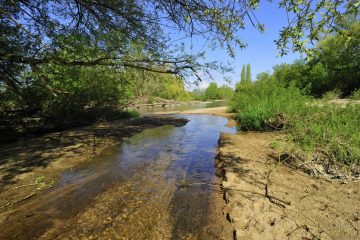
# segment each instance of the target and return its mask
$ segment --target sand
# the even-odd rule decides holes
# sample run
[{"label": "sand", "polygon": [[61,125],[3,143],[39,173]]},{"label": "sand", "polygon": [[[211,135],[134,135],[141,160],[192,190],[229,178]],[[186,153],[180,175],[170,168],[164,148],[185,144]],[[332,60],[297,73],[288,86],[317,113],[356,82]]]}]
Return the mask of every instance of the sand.
[{"label": "sand", "polygon": [[224,192],[224,198],[227,204],[224,210],[232,226],[235,239],[360,239],[360,182],[345,184],[338,182],[330,182],[324,179],[315,179],[305,173],[280,164],[270,145],[275,138],[279,137],[279,133],[265,133],[250,132],[233,135],[229,134],[222,134],[219,141],[220,146],[219,151],[218,167],[222,169],[224,176],[222,184]]}]

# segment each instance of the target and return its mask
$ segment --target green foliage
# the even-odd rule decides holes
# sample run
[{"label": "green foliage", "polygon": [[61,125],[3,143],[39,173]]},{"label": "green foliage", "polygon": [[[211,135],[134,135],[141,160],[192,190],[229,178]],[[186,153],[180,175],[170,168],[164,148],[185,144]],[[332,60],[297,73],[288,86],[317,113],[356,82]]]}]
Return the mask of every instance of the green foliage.
[{"label": "green foliage", "polygon": [[226,100],[231,98],[232,97],[234,92],[232,88],[226,85],[225,84],[220,87],[219,88],[215,82],[211,82],[209,86],[205,89],[204,93],[203,100],[218,100],[222,99]]},{"label": "green foliage", "polygon": [[[340,162],[348,165],[353,164],[360,165],[360,106],[356,104],[344,106],[339,106],[335,104],[318,104],[318,102],[313,102],[311,97],[304,96],[298,88],[294,85],[286,86],[283,82],[272,77],[262,81],[258,81],[251,85],[243,85],[235,95],[231,102],[231,108],[235,112],[243,130],[259,130],[257,131],[270,130],[285,129],[290,136],[289,141],[296,144],[296,152],[304,152],[311,156],[321,159],[331,160],[333,162]],[[272,147],[277,148],[277,144],[274,143]]]},{"label": "green foliage", "polygon": [[321,107],[317,106],[306,106],[301,115],[292,119],[291,124],[291,128],[289,132],[292,138],[291,140],[297,144],[302,151],[314,153],[320,158],[327,158],[333,161],[338,161],[349,165],[352,164],[360,165],[360,107],[357,105],[337,106],[336,104],[328,104]]},{"label": "green foliage", "polygon": [[251,76],[251,67],[249,63],[248,63],[246,67],[246,82],[249,83],[252,81]]},{"label": "green foliage", "polygon": [[232,98],[234,94],[234,92],[233,88],[230,87],[224,84],[223,86],[222,84],[222,86],[218,88],[218,93],[219,99],[223,99],[228,100]]},{"label": "green foliage", "polygon": [[360,89],[356,89],[358,90],[353,91],[351,95],[350,94],[350,99],[355,100],[360,100]]},{"label": "green foliage", "polygon": [[241,76],[240,82],[237,83],[235,87],[235,91],[238,91],[242,84],[248,84],[252,82],[251,77],[251,67],[249,63],[247,65],[243,65],[242,67]]},{"label": "green foliage", "polygon": [[339,91],[341,90],[336,89],[331,91],[330,91],[323,94],[322,99],[325,100],[332,100],[340,98],[340,96],[343,94]]},{"label": "green foliage", "polygon": [[161,74],[157,80],[156,79],[156,84],[159,86],[158,91],[152,95],[167,99],[182,100],[188,100],[191,98],[188,92],[185,90],[184,83],[180,78],[173,75],[167,74]]},{"label": "green foliage", "polygon": [[205,95],[205,91],[204,89],[196,88],[190,93],[190,94],[193,99],[198,101],[202,101],[206,100]]},{"label": "green foliage", "polygon": [[219,87],[217,85],[215,82],[211,82],[210,84],[205,90],[197,88],[192,91],[191,93],[191,97],[196,100],[202,101],[211,100],[228,100],[232,98],[234,93],[234,90],[230,87],[226,85],[225,84]]},{"label": "green foliage", "polygon": [[[112,101],[122,101],[121,96],[143,96],[137,84],[141,82],[146,87],[145,75],[151,73],[167,73],[176,74],[183,79],[189,76],[197,77],[197,72],[202,71],[206,72],[210,69],[226,69],[215,63],[201,63],[204,53],[187,54],[181,46],[186,40],[177,44],[170,44],[166,32],[177,30],[187,36],[200,36],[206,38],[214,46],[222,46],[228,51],[229,55],[234,56],[236,47],[244,48],[246,44],[240,40],[238,32],[246,28],[244,16],[250,9],[254,12],[248,16],[251,22],[260,32],[264,32],[264,24],[256,17],[255,10],[261,5],[260,1],[246,1],[242,4],[233,4],[233,0],[213,1],[168,1],[164,0],[154,1],[128,1],[118,0],[93,2],[89,0],[76,1],[34,0],[29,1],[2,1],[2,11],[0,25],[0,88],[5,88],[19,96],[18,103],[39,108],[37,102],[47,97],[40,85],[50,92],[60,96],[55,86],[66,88],[63,84],[69,84],[70,92],[84,90],[85,86],[78,86],[77,70],[81,77],[80,83],[84,83],[84,68],[92,67],[101,72],[114,77],[111,84],[118,86],[118,78],[123,86],[128,88],[120,94],[112,92],[107,86],[111,81],[106,81],[106,94],[102,95],[99,91],[91,90],[96,97],[95,105],[101,102],[107,104]],[[330,54],[334,48],[338,58],[333,60],[341,63],[342,75],[347,79],[352,79],[347,86],[336,86],[346,94],[357,85],[352,75],[347,77],[343,74],[355,74],[359,71],[349,71],[345,69],[358,69],[358,27],[340,26],[339,22],[345,17],[356,16],[359,7],[358,3],[339,1],[321,1],[315,4],[309,4],[303,1],[281,1],[277,4],[291,15],[297,15],[289,24],[282,29],[277,44],[282,54],[286,53],[290,38],[293,50],[305,51],[306,42],[304,35],[312,41],[318,40],[319,34],[327,27],[336,32],[340,32],[341,38],[334,37],[322,43],[322,47],[316,55],[323,66],[329,63]],[[156,84],[148,84],[152,91],[160,91],[159,95],[172,99],[179,91],[175,85],[163,87],[167,90],[159,90]],[[89,71],[88,79],[103,78],[95,71]],[[247,75],[243,74],[242,81],[250,81],[250,66],[248,65]],[[72,71],[76,74],[61,76],[59,72],[70,73]],[[93,97],[88,94],[84,99],[89,100]],[[28,97],[36,93],[35,100]],[[339,48],[345,45],[345,50]]]},{"label": "green foliage", "polygon": [[241,76],[240,83],[245,83],[246,81],[246,66],[244,65],[243,64],[241,72]]},{"label": "green foliage", "polygon": [[346,24],[344,23],[338,27],[342,29],[337,35],[330,35],[326,37],[318,43],[317,47],[312,50],[312,60],[307,62],[299,60],[291,64],[282,64],[274,67],[274,77],[286,85],[294,84],[301,89],[303,93],[311,94],[316,97],[321,97],[327,92],[338,89],[342,94],[342,96],[348,96],[356,89],[360,89],[360,52],[359,48],[360,44],[360,21]]},{"label": "green foliage", "polygon": [[[275,41],[277,46],[280,51],[280,55],[284,55],[288,53],[290,48],[285,47],[291,44],[293,51],[303,51],[307,53],[311,53],[311,50],[307,49],[308,43],[313,43],[314,40],[319,40],[321,32],[335,32],[339,31],[338,24],[347,18],[358,18],[360,2],[356,1],[318,1],[311,4],[307,1],[289,1],[283,0],[279,3],[281,7],[287,9],[288,15],[292,15],[297,16],[291,22],[280,31],[281,38]],[[340,9],[344,9],[343,13]]]},{"label": "green foliage", "polygon": [[271,142],[270,147],[274,149],[275,150],[280,150],[281,146],[281,142],[279,140],[275,140]]},{"label": "green foliage", "polygon": [[259,73],[256,78],[257,81],[264,81],[268,80],[271,76],[269,72],[261,72],[263,73]]},{"label": "green foliage", "polygon": [[329,36],[320,41],[314,52],[315,52],[314,61],[318,62],[324,66],[328,74],[327,85],[330,91],[336,88],[343,92],[345,96],[349,95],[355,89],[360,88],[360,48],[359,50],[360,42],[360,21],[356,21],[352,23],[343,23],[338,26],[341,30],[338,34]]},{"label": "green foliage", "polygon": [[[129,86],[128,87],[130,94],[129,98],[146,97],[150,100],[154,100],[155,97],[158,97],[166,99],[171,99],[175,100],[184,101],[191,100],[192,96],[185,89],[184,83],[182,79],[172,74],[144,72],[140,70],[132,69],[128,69],[125,73],[125,79]],[[149,103],[153,103],[153,101],[149,101]]]},{"label": "green foliage", "polygon": [[[192,98],[184,89],[183,79],[190,76],[197,77],[198,72],[213,69],[224,69],[213,63],[201,63],[202,53],[187,54],[180,45],[169,44],[169,39],[165,34],[168,26],[172,31],[177,27],[186,36],[203,36],[214,45],[224,46],[230,55],[234,57],[234,47],[246,47],[239,37],[238,31],[245,28],[244,15],[249,9],[255,10],[261,2],[253,1],[234,5],[229,0],[219,1],[125,1],[119,0],[94,2],[89,0],[75,1],[33,0],[29,1],[2,1],[0,28],[0,99],[1,121],[8,122],[26,117],[37,117],[51,123],[88,122],[100,117],[113,116],[124,110],[131,99],[142,96],[184,100]],[[286,68],[275,71],[275,75],[285,71],[282,84],[293,91],[292,85],[300,87],[304,92],[309,91],[316,96],[320,96],[325,92],[337,88],[346,94],[359,87],[359,23],[348,25],[338,23],[342,18],[341,13],[352,16],[357,13],[359,5],[350,3],[344,6],[338,2],[324,1],[314,4],[307,4],[302,1],[280,1],[279,5],[289,13],[297,16],[290,24],[282,30],[279,39],[276,43],[280,49],[286,51],[290,38],[294,49],[303,51],[306,44],[302,37],[308,33],[309,40],[317,40],[319,34],[327,24],[339,34],[330,36],[322,41],[314,52],[313,61],[301,67],[300,73],[291,67],[288,74]],[[228,98],[232,95],[231,89],[225,86],[219,87],[213,83],[202,94],[197,94],[202,100]],[[240,87],[244,92],[251,91],[251,70],[249,65],[243,67],[241,82],[246,85]],[[248,17],[260,32],[264,30],[264,26],[253,13]],[[280,111],[283,103],[281,101],[271,109]],[[285,94],[284,100],[289,97],[278,87],[278,94]],[[262,107],[265,117],[272,117]],[[326,14],[314,18],[322,11]]]},{"label": "green foliage", "polygon": [[215,82],[211,82],[209,86],[205,89],[205,96],[206,100],[215,100],[220,99],[218,87],[216,83]]},{"label": "green foliage", "polygon": [[281,122],[282,118],[286,119],[290,116],[296,115],[298,113],[299,109],[303,107],[304,103],[308,98],[301,94],[300,90],[293,86],[287,88],[281,83],[272,79],[264,81],[258,81],[252,84],[243,85],[235,95],[231,102],[231,110],[237,113],[237,119],[240,123],[243,130],[270,130],[278,127],[286,122]]}]

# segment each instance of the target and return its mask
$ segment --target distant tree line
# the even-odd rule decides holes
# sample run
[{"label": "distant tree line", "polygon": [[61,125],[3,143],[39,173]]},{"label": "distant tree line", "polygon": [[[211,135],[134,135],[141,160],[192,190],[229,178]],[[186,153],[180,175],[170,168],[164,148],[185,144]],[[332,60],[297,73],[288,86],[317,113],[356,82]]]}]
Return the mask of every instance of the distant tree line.
[{"label": "distant tree line", "polygon": [[225,84],[219,87],[218,86],[216,82],[211,82],[207,88],[205,89],[201,89],[197,88],[192,91],[191,94],[194,99],[203,101],[208,100],[228,100],[232,98],[234,93],[234,89],[229,86]]}]

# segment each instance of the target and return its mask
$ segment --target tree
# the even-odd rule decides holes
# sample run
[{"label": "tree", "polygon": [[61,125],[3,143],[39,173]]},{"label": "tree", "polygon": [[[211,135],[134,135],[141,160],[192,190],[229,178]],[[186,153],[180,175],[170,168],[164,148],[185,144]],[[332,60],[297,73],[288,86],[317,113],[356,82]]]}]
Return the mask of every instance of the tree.
[{"label": "tree", "polygon": [[314,58],[310,64],[315,66],[320,64],[327,72],[328,79],[325,87],[329,90],[339,89],[345,96],[350,95],[352,91],[360,88],[360,21],[357,20],[353,22],[343,22],[337,25],[340,30],[338,34],[329,35],[319,42],[317,46],[314,50],[315,54]]},{"label": "tree", "polygon": [[[12,1],[0,0],[1,7],[0,34],[1,38],[0,59],[0,81],[16,93],[20,94],[23,81],[22,76],[24,72],[36,72],[44,65],[73,66],[109,66],[122,70],[126,68],[134,68],[148,71],[177,74],[184,79],[191,73],[198,78],[197,72],[201,70],[207,71],[210,67],[217,68],[213,63],[204,64],[197,61],[203,54],[199,53],[188,55],[169,43],[169,39],[164,33],[168,30],[179,30],[187,36],[201,36],[212,42],[216,46],[224,46],[230,55],[234,57],[234,48],[238,47],[242,48],[247,45],[240,38],[239,31],[247,27],[245,17],[258,31],[264,31],[264,24],[259,21],[255,14],[261,1],[248,1],[226,0],[222,1],[182,0],[173,1],[163,0],[132,1],[114,0],[69,0],[65,1],[51,0]],[[331,24],[342,17],[342,14],[357,14],[359,5],[356,0],[320,1],[315,4],[308,1],[282,1],[278,3],[292,17],[287,26],[282,29],[279,38],[276,43],[282,54],[286,54],[288,45],[291,41],[294,50],[304,51],[306,44],[305,37],[311,41],[318,39],[318,33],[327,27],[331,30],[338,30]],[[145,56],[140,58],[130,54],[133,43],[143,46]],[[48,82],[45,76],[41,76],[41,82],[49,90],[56,91]],[[77,48],[80,42],[88,47],[88,51],[78,54]],[[35,74],[31,78],[40,77],[39,73]],[[318,16],[319,11],[325,13]]]},{"label": "tree", "polygon": [[360,73],[358,69],[360,69],[360,22],[358,21],[347,22],[347,21],[337,24],[340,33],[327,35],[323,39],[319,41],[316,47],[312,49],[312,57],[310,61],[298,60],[291,64],[283,64],[274,66],[274,77],[287,86],[293,84],[299,88],[305,93],[310,94],[316,97],[321,97],[325,92],[337,90],[342,92],[343,96],[348,96],[356,89],[360,88]]},{"label": "tree", "polygon": [[246,69],[246,81],[247,83],[251,83],[252,79],[251,81],[251,67],[249,63],[248,62]]},{"label": "tree", "polygon": [[220,98],[219,94],[219,90],[217,84],[215,82],[211,82],[209,86],[205,89],[205,98],[208,100],[216,100]]},{"label": "tree", "polygon": [[191,92],[191,96],[196,100],[201,101],[206,100],[205,94],[205,90],[204,89],[196,88]]},{"label": "tree", "polygon": [[258,74],[257,73],[256,80],[257,81],[265,81],[269,80],[271,76],[269,72],[262,72]]},{"label": "tree", "polygon": [[245,83],[246,81],[246,69],[244,64],[242,67],[241,74],[241,78],[240,83]]},{"label": "tree", "polygon": [[230,99],[232,98],[234,94],[234,90],[230,87],[229,86],[224,84],[223,86],[222,84],[222,86],[218,88],[218,91],[219,99]]}]

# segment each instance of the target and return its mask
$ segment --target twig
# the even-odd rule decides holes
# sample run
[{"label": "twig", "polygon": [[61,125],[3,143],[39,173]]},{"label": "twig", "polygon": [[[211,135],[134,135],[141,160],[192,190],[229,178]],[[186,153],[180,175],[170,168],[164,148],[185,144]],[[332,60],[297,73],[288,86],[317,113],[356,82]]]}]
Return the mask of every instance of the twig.
[{"label": "twig", "polygon": [[18,186],[10,189],[12,190],[19,189],[20,188],[34,186],[39,185],[35,183],[33,184],[29,184]]},{"label": "twig", "polygon": [[231,190],[236,191],[245,192],[261,196],[269,199],[269,201],[275,204],[279,205],[278,203],[274,202],[274,200],[278,201],[282,203],[284,203],[282,204],[280,204],[281,206],[282,207],[286,208],[284,207],[286,206],[282,205],[285,204],[286,205],[291,205],[291,202],[280,199],[269,194],[262,194],[257,192],[245,190],[239,189],[229,188],[225,188],[225,190]]},{"label": "twig", "polygon": [[24,200],[26,200],[36,195],[38,193],[34,192],[30,194],[29,194],[22,198],[11,203],[14,204],[18,203]]},{"label": "twig", "polygon": [[38,193],[34,192],[32,193],[27,195],[20,199],[16,200],[12,202],[10,202],[0,207],[0,209],[2,209],[8,207],[8,206],[16,204],[20,202],[28,199],[36,195]]}]

